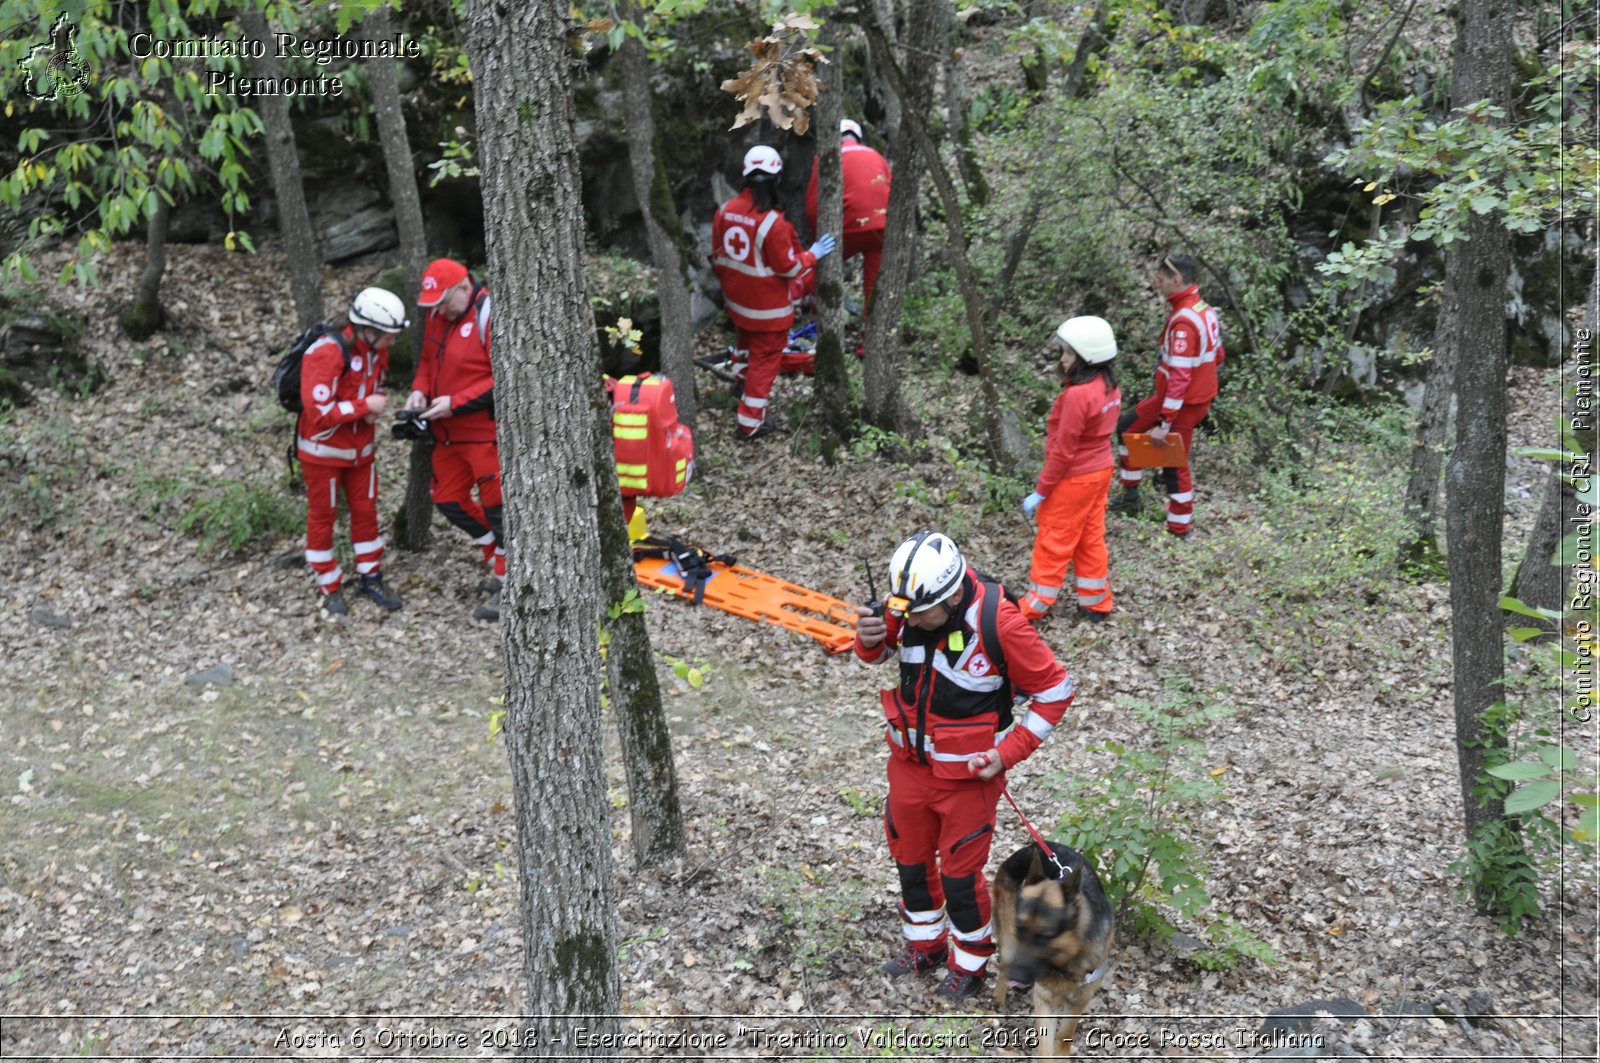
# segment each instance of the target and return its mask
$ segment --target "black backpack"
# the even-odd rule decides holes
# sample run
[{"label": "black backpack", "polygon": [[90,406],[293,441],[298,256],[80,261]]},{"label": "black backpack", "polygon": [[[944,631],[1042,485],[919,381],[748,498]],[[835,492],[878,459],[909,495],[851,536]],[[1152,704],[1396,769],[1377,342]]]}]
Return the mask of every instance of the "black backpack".
[{"label": "black backpack", "polygon": [[324,321],[319,321],[305,330],[279,361],[272,376],[272,388],[280,406],[288,412],[299,414],[303,409],[301,398],[301,374],[303,357],[307,350],[322,338],[331,336],[339,346],[346,370],[350,369],[351,359],[348,341],[339,327]]}]

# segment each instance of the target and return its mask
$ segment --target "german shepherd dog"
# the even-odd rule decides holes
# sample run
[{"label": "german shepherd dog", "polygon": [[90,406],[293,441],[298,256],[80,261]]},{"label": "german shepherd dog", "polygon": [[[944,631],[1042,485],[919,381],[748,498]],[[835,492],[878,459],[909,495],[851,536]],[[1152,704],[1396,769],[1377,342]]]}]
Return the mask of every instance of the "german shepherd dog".
[{"label": "german shepherd dog", "polygon": [[1035,1021],[1039,1037],[1034,1058],[1063,1058],[1070,1055],[1077,1023],[1106,978],[1115,937],[1113,912],[1092,866],[1079,854],[1064,845],[1050,843],[1055,857],[1067,871],[1062,879],[1055,863],[1042,859],[1040,847],[1031,844],[1018,850],[1001,865],[991,884],[998,964],[996,991],[998,1004],[1004,1006],[1008,988],[1032,986]]}]

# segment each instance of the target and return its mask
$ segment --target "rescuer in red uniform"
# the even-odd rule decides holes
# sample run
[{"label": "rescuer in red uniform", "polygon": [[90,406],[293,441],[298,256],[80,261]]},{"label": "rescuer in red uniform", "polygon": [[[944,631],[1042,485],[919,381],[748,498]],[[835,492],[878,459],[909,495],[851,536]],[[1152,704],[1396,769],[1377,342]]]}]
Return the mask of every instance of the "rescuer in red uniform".
[{"label": "rescuer in red uniform", "polygon": [[431,498],[440,512],[472,539],[491,568],[495,585],[491,598],[475,610],[474,618],[493,621],[499,618],[500,589],[506,574],[499,456],[497,446],[491,343],[490,292],[472,278],[464,265],[449,259],[436,259],[426,269],[417,303],[427,309],[422,345],[406,410],[420,411],[436,441],[432,459]]},{"label": "rescuer in red uniform", "polygon": [[[861,125],[846,117],[840,121],[843,195],[842,253],[846,261],[859,255],[863,260],[863,320],[870,309],[872,295],[881,263],[892,176],[888,162],[879,152],[863,143]],[[817,230],[819,189],[818,160],[814,159],[806,203],[808,223],[812,232]]]},{"label": "rescuer in red uniform", "polygon": [[[1194,429],[1206,415],[1218,391],[1218,370],[1225,358],[1217,312],[1200,298],[1197,287],[1198,265],[1189,254],[1173,253],[1164,258],[1153,275],[1152,284],[1172,307],[1161,336],[1154,394],[1121,415],[1116,434],[1148,432],[1154,442],[1164,441],[1170,432],[1178,432],[1191,458],[1189,465],[1161,470],[1167,496],[1167,532],[1183,538],[1192,530],[1194,490],[1191,471]],[[1138,491],[1143,471],[1128,468],[1126,449],[1119,446],[1121,494],[1108,508],[1136,513],[1142,505]]]},{"label": "rescuer in red uniform", "polygon": [[[891,975],[915,974],[945,964],[947,972],[937,994],[959,1000],[979,992],[994,945],[989,892],[984,874],[1005,770],[1032,754],[1060,722],[1074,695],[1071,677],[995,583],[986,581],[967,565],[956,544],[940,532],[923,531],[902,543],[892,555],[886,617],[859,606],[855,654],[869,663],[898,659],[899,685],[881,693],[889,752],[885,830],[900,878],[903,948],[882,968]],[[1014,716],[1014,692],[1032,700],[1020,717]]]},{"label": "rescuer in red uniform", "polygon": [[744,189],[717,210],[712,227],[712,262],[722,287],[725,305],[736,332],[736,347],[745,352],[747,365],[737,416],[736,441],[750,441],[772,433],[766,419],[768,401],[793,319],[793,306],[788,282],[836,247],[834,237],[823,233],[808,250],[800,246],[793,227],[776,207],[777,185],[783,160],[773,148],[758,144],[747,152],[743,161]]}]

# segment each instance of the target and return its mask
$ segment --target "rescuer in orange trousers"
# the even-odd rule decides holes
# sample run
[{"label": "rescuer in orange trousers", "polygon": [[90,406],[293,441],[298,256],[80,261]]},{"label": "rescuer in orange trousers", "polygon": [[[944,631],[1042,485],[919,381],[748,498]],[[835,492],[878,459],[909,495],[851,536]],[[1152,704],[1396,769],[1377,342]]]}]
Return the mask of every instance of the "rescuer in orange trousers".
[{"label": "rescuer in orange trousers", "polygon": [[1059,350],[1065,386],[1052,407],[1048,423],[1045,461],[1033,492],[1023,502],[1024,513],[1038,521],[1027,592],[1019,605],[1023,616],[1034,621],[1044,618],[1060,595],[1069,567],[1074,569],[1078,616],[1094,622],[1104,621],[1113,609],[1105,534],[1106,503],[1114,465],[1110,443],[1120,412],[1121,398],[1112,363],[1118,352],[1111,325],[1099,317],[1074,317],[1060,325],[1050,343],[1051,350]]}]

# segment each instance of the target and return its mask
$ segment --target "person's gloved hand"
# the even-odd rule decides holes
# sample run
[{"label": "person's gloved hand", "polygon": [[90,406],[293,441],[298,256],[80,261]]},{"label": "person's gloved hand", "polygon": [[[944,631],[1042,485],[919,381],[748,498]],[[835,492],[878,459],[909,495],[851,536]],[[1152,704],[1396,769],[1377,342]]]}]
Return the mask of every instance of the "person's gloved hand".
[{"label": "person's gloved hand", "polygon": [[819,260],[836,250],[837,244],[833,235],[824,232],[811,246],[809,251]]},{"label": "person's gloved hand", "polygon": [[1032,519],[1037,509],[1046,497],[1036,491],[1029,494],[1022,502],[1022,509],[1026,517]]}]

